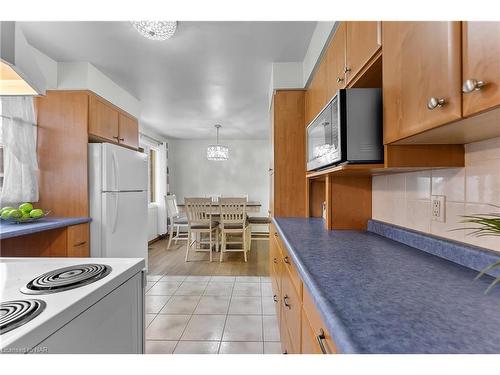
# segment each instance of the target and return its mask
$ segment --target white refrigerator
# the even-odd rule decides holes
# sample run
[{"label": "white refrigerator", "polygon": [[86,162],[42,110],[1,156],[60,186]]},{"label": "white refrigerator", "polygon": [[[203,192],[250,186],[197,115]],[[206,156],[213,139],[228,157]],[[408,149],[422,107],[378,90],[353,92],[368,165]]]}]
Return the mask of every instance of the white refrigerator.
[{"label": "white refrigerator", "polygon": [[92,257],[99,257],[124,258],[128,257],[139,258],[144,258],[147,266],[148,247],[147,238],[147,210],[148,206],[147,193],[148,173],[147,158],[145,154],[112,144],[106,143],[94,143],[89,145],[89,181],[90,215],[92,219],[90,226],[90,252]]}]

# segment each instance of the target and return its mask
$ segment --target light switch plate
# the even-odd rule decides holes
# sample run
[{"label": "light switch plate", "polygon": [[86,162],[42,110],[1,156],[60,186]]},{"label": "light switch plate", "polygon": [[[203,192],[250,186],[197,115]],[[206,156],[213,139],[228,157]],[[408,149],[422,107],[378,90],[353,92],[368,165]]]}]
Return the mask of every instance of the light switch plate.
[{"label": "light switch plate", "polygon": [[444,195],[432,195],[431,198],[431,214],[432,220],[440,222],[445,222],[445,214],[446,200]]}]

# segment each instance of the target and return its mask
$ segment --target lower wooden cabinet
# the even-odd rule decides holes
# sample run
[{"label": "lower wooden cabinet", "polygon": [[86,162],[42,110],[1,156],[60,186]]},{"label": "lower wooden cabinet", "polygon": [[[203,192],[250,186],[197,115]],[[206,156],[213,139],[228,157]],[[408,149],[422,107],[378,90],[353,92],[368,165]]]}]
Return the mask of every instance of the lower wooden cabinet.
[{"label": "lower wooden cabinet", "polygon": [[337,353],[332,337],[326,328],[314,303],[307,289],[304,285],[285,247],[276,230],[275,226],[271,224],[270,229],[270,273],[272,281],[273,296],[275,303],[280,329],[282,352],[286,354],[330,354]]},{"label": "lower wooden cabinet", "polygon": [[89,223],[75,225],[67,227],[67,257],[89,257]]}]

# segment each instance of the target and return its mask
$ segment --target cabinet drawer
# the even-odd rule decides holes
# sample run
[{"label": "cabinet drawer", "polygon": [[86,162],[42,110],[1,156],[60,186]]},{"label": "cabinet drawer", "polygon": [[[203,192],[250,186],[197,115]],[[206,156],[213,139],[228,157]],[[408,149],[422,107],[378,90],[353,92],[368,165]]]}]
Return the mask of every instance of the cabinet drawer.
[{"label": "cabinet drawer", "polygon": [[89,257],[89,223],[84,224],[69,226],[67,229],[67,257]]},{"label": "cabinet drawer", "polygon": [[320,338],[322,343],[323,343],[326,354],[332,354],[337,353],[337,350],[330,334],[326,328],[320,315],[311,296],[306,288],[304,286],[303,291],[303,307],[304,315],[306,316],[312,330],[314,339],[318,342],[318,338]]},{"label": "cabinet drawer", "polygon": [[317,335],[315,335],[314,331],[311,326],[304,312],[302,315],[302,325],[301,350],[301,354],[322,354],[322,351],[317,339]]},{"label": "cabinet drawer", "polygon": [[296,291],[295,287],[292,282],[289,273],[283,269],[282,280],[282,284],[281,309],[283,313],[283,319],[282,324],[286,325],[293,348],[297,351],[300,351],[301,328],[301,299]]},{"label": "cabinet drawer", "polygon": [[287,250],[283,246],[282,250],[283,260],[283,267],[282,274],[285,274],[285,270],[288,271],[288,275],[290,279],[291,283],[295,288],[297,294],[300,298],[302,294],[302,282],[290,256],[288,254]]}]

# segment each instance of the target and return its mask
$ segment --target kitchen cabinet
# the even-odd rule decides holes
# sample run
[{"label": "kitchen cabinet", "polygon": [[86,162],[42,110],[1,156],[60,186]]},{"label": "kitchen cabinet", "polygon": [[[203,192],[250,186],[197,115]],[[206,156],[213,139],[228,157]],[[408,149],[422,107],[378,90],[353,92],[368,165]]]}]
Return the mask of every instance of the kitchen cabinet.
[{"label": "kitchen cabinet", "polygon": [[466,117],[499,105],[500,105],[500,22],[462,22],[462,49],[463,69],[462,73],[463,107],[463,115]]},{"label": "kitchen cabinet", "polygon": [[89,223],[76,225],[67,227],[67,257],[87,257],[90,255],[89,248]]},{"label": "kitchen cabinet", "polygon": [[90,134],[112,142],[119,142],[119,112],[102,99],[94,95],[90,95],[89,102],[89,123],[88,130]]},{"label": "kitchen cabinet", "polygon": [[377,52],[381,47],[381,36],[380,21],[350,21],[345,23],[345,39],[346,37],[345,50],[346,61],[345,63],[346,83],[350,83]]},{"label": "kitchen cabinet", "polygon": [[327,60],[323,58],[319,63],[306,93],[306,105],[305,124],[308,125],[326,104],[329,98],[327,88],[328,79]]},{"label": "kitchen cabinet", "polygon": [[437,127],[441,125],[461,118],[461,37],[460,22],[382,22],[383,63],[383,91],[384,143],[388,143]]},{"label": "kitchen cabinet", "polygon": [[132,148],[138,148],[138,120],[126,114],[120,112],[118,117],[119,131],[119,143],[128,146]]},{"label": "kitchen cabinet", "polygon": [[273,97],[273,111],[271,124],[272,128],[274,169],[270,175],[272,187],[270,201],[272,205],[270,210],[273,216],[291,216],[306,217],[306,185],[304,177],[306,173],[305,148],[304,109],[305,94],[303,90],[277,90]]},{"label": "kitchen cabinet", "polygon": [[337,352],[333,339],[324,324],[310,294],[305,286],[292,261],[284,244],[277,231],[275,225],[270,224],[270,260],[270,273],[272,281],[273,296],[276,306],[283,353],[288,354],[300,353],[305,354],[332,354]]},{"label": "kitchen cabinet", "polygon": [[333,97],[338,90],[344,88],[346,85],[345,73],[346,61],[346,22],[341,22],[338,27],[326,53],[327,69],[327,101]]}]

